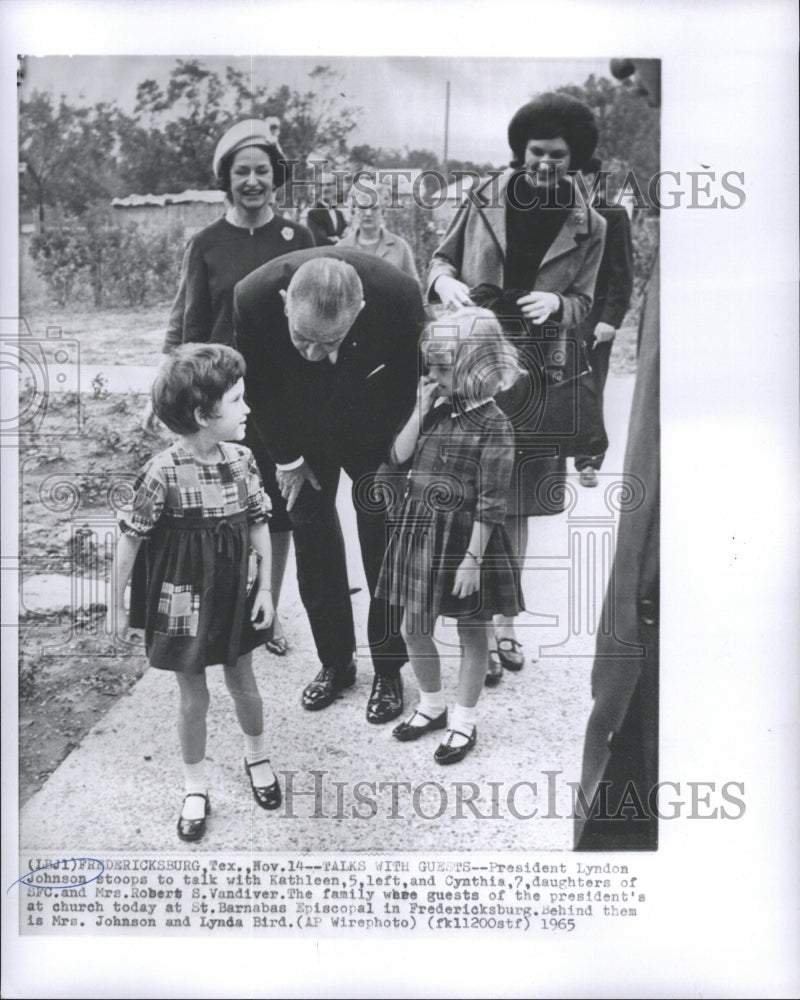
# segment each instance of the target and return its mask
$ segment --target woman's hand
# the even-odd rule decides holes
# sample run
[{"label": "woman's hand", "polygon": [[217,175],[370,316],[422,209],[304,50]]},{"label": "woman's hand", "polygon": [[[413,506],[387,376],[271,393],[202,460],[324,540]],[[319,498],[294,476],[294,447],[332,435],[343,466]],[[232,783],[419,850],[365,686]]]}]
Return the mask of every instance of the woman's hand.
[{"label": "woman's hand", "polygon": [[517,305],[519,305],[524,316],[537,324],[542,324],[554,313],[560,308],[561,302],[560,298],[557,294],[550,292],[531,292],[517,300]]},{"label": "woman's hand", "polygon": [[595,344],[613,341],[616,335],[616,328],[607,323],[602,322],[598,322],[594,329]]},{"label": "woman's hand", "polygon": [[258,630],[267,629],[274,619],[274,608],[270,591],[265,589],[260,589],[256,595],[251,616],[251,621],[254,628]]},{"label": "woman's hand", "polygon": [[461,281],[448,275],[441,275],[434,284],[433,290],[446,308],[455,309],[465,306],[475,305],[469,295],[469,287]]},{"label": "woman's hand", "polygon": [[471,556],[466,555],[456,570],[455,579],[455,583],[452,591],[452,595],[459,598],[467,597],[478,591],[480,584],[480,569],[475,560]]}]

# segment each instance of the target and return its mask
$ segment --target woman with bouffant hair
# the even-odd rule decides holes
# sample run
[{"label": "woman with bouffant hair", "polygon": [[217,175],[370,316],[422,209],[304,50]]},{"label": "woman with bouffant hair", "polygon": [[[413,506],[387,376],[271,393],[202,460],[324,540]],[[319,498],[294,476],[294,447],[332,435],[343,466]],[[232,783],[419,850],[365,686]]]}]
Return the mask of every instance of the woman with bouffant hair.
[{"label": "woman with bouffant hair", "polygon": [[[538,484],[549,485],[548,497],[556,495],[553,487],[565,473],[565,459],[536,447],[536,421],[541,415],[542,367],[542,328],[555,333],[546,342],[566,345],[568,332],[579,324],[590,308],[604,243],[605,222],[587,203],[570,176],[590,159],[597,141],[597,128],[592,110],[566,94],[546,93],[523,105],[512,117],[507,132],[512,155],[509,170],[477,187],[459,208],[433,257],[427,287],[429,300],[455,310],[472,304],[489,305],[502,301],[505,292],[514,291],[515,317],[507,317],[495,308],[500,321],[523,328],[514,341],[527,374],[528,405],[519,405],[519,392],[512,394],[516,402],[506,408],[516,434],[516,459],[511,482],[506,527],[518,558],[526,555],[529,516],[555,512],[552,504],[545,507],[537,496]],[[513,618],[498,616],[495,620],[496,649],[491,652],[487,683],[498,683],[505,669],[520,670],[525,662],[521,643],[517,640]]]}]

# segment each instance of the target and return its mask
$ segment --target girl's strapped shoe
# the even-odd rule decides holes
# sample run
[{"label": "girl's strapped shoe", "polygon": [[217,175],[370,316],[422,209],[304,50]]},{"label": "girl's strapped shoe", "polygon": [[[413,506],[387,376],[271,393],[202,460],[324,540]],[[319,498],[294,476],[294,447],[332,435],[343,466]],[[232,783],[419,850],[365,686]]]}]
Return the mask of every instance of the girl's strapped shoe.
[{"label": "girl's strapped shoe", "polygon": [[[438,763],[444,765],[452,764],[461,761],[476,745],[477,729],[474,725],[470,734],[464,733],[459,730],[450,729],[444,742],[440,744],[434,754],[434,760]],[[453,740],[456,735],[464,737],[466,742],[453,747]]]},{"label": "girl's strapped shoe", "polygon": [[[395,739],[402,742],[415,741],[428,732],[446,728],[447,722],[447,708],[436,717],[431,717],[417,709],[409,719],[403,722],[394,729],[392,734]],[[416,716],[426,721],[419,725],[412,724]]]},{"label": "girl's strapped shoe", "polygon": [[210,801],[207,794],[199,793],[188,793],[184,798],[184,804],[188,798],[198,797],[204,799],[204,809],[203,816],[198,819],[188,819],[181,815],[177,824],[177,833],[180,839],[184,841],[191,842],[200,840],[206,832],[206,819],[210,812]]},{"label": "girl's strapped shoe", "polygon": [[258,786],[254,784],[251,769],[261,763],[270,763],[268,759],[261,761],[255,761],[251,763],[244,761],[244,767],[250,781],[253,797],[258,806],[266,810],[273,810],[279,808],[282,802],[282,795],[277,776],[269,786]]},{"label": "girl's strapped shoe", "polygon": [[525,659],[522,648],[522,644],[513,638],[505,637],[496,640],[497,650],[497,654],[504,668],[511,671],[516,672],[520,671],[524,665]]}]

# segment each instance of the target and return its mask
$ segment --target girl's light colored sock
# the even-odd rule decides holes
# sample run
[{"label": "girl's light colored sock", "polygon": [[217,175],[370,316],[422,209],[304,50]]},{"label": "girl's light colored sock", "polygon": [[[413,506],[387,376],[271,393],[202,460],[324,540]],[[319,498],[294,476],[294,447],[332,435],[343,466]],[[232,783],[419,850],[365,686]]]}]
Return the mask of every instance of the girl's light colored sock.
[{"label": "girl's light colored sock", "polygon": [[205,802],[197,796],[207,794],[206,760],[204,759],[196,763],[192,764],[183,763],[184,781],[184,794],[192,796],[185,800],[181,814],[186,819],[202,819],[205,814]]},{"label": "girl's light colored sock", "polygon": [[255,766],[249,769],[253,784],[259,787],[269,787],[275,780],[275,775],[268,761],[267,741],[264,733],[253,736],[243,733],[245,760],[248,765],[257,762]]},{"label": "girl's light colored sock", "polygon": [[431,718],[436,718],[446,709],[446,703],[441,687],[439,690],[431,692],[420,691],[420,699],[418,707],[419,712],[423,713]]},{"label": "girl's light colored sock", "polygon": [[[456,747],[463,746],[472,732],[477,720],[477,706],[468,707],[457,703],[454,707],[453,711],[449,719],[448,728],[455,731],[456,734],[451,744]],[[458,734],[466,734],[463,736]]]}]

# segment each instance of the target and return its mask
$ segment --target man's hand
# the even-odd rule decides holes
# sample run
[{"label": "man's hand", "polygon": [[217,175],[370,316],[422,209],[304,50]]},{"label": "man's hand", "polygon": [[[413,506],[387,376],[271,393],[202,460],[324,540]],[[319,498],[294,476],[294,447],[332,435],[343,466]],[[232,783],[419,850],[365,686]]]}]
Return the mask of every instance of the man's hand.
[{"label": "man's hand", "polygon": [[474,304],[469,295],[469,288],[465,283],[453,277],[446,275],[442,275],[436,280],[433,290],[447,309],[455,309]]},{"label": "man's hand", "polygon": [[276,469],[276,478],[281,494],[287,503],[287,510],[291,511],[306,480],[317,490],[322,489],[313,472],[304,460],[300,466],[289,470]]},{"label": "man's hand", "polygon": [[537,324],[542,324],[554,313],[560,308],[561,302],[560,297],[553,292],[531,292],[517,300],[517,305],[519,305],[524,316]]},{"label": "man's hand", "polygon": [[594,329],[595,344],[598,344],[615,340],[616,328],[607,323],[602,322],[598,322]]}]

